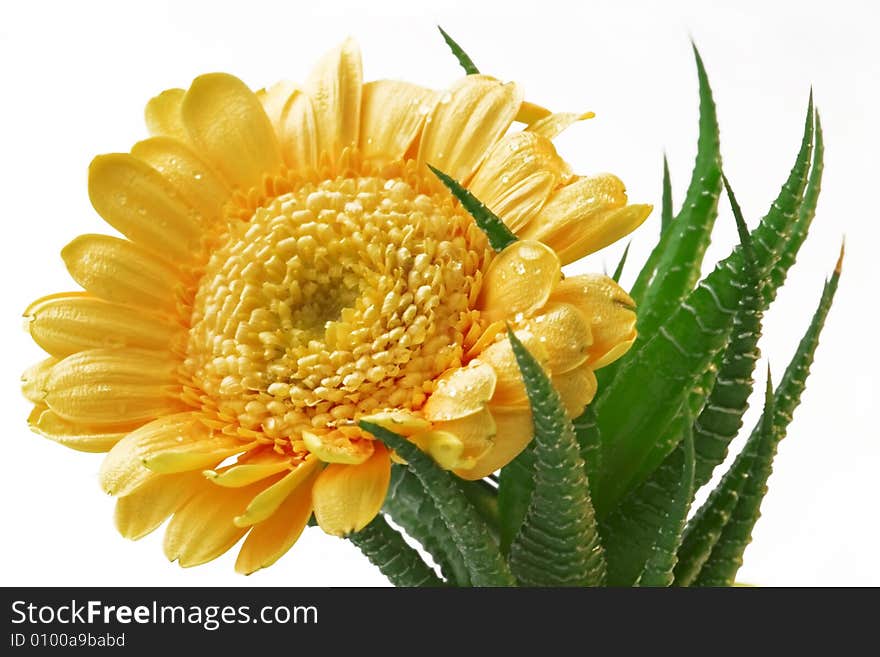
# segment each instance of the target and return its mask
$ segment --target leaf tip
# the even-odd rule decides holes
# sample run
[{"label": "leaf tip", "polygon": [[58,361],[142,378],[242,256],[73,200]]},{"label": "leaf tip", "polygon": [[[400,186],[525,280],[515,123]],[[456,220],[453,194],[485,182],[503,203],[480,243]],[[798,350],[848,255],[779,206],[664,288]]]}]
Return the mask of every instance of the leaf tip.
[{"label": "leaf tip", "polygon": [[843,261],[845,256],[845,236],[841,240],[841,245],[838,259],[835,266],[834,273],[839,276],[841,274]]}]

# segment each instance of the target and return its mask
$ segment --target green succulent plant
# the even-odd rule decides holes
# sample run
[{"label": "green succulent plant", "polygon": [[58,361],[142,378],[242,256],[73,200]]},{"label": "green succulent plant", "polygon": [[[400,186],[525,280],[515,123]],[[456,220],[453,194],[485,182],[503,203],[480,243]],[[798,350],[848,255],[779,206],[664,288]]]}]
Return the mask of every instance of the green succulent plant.
[{"label": "green succulent plant", "polygon": [[[726,459],[730,443],[740,431],[753,389],[753,372],[759,360],[762,317],[783,284],[814,218],[823,172],[822,129],[810,96],[801,144],[790,173],[766,215],[750,232],[722,169],[717,115],[705,68],[695,47],[700,105],[698,153],[682,207],[674,216],[669,171],[664,160],[661,234],[629,292],[637,304],[639,338],[625,357],[599,372],[599,393],[581,416],[570,422],[547,375],[511,331],[509,337],[527,389],[534,425],[534,439],[527,449],[496,475],[479,482],[466,482],[443,470],[404,437],[363,421],[360,425],[397,452],[407,465],[395,465],[384,513],[351,539],[396,586],[732,586],[759,514],[775,454],[801,398],[820,335],[838,285],[842,256],[825,285],[817,308],[790,363],[774,389],[768,372],[762,415],[738,455],[700,508],[691,513],[696,493],[707,484]],[[740,243],[704,277],[700,273],[724,189],[739,231]],[[434,170],[499,250],[516,238],[497,217],[452,178]],[[467,74],[479,70],[450,36],[440,30]],[[429,566],[395,526],[420,543],[438,568]],[[613,274],[618,281],[627,257],[628,248]]]}]

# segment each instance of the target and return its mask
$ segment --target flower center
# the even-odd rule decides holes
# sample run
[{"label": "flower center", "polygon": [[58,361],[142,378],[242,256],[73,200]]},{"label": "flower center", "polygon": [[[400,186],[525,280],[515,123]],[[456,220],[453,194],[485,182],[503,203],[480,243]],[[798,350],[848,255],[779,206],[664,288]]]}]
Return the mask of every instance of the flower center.
[{"label": "flower center", "polygon": [[462,365],[465,338],[480,319],[474,306],[489,253],[483,233],[445,194],[425,194],[401,178],[386,179],[368,176],[307,183],[259,208],[248,222],[232,222],[218,249],[210,257],[196,293],[183,370],[191,400],[224,425],[249,438],[265,436],[281,448],[298,439],[303,429],[313,433],[351,424],[361,414],[387,409],[418,410],[432,391],[433,380],[446,369]]}]

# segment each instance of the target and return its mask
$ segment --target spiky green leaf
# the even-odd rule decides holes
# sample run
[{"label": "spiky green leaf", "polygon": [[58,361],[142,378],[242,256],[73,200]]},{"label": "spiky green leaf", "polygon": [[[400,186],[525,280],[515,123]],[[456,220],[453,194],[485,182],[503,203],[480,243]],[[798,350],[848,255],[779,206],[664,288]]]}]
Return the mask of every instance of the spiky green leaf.
[{"label": "spiky green leaf", "polygon": [[566,416],[562,401],[544,370],[509,329],[508,336],[525,384],[531,408],[534,427],[534,487],[523,524],[511,543],[509,560],[513,573],[520,584],[527,586],[593,586],[602,584],[605,576],[605,565],[590,496],[585,468],[571,423]]},{"label": "spiky green leaf", "polygon": [[705,69],[698,51],[694,45],[694,52],[698,73],[700,105],[700,126],[696,162],[683,205],[675,221],[670,224],[669,238],[658,260],[654,277],[641,299],[638,326],[643,342],[650,337],[694,287],[700,277],[702,260],[706,250],[717,213],[717,204],[721,189],[721,162],[719,132],[715,105]]},{"label": "spiky green leaf", "polygon": [[380,440],[407,462],[408,466],[420,481],[431,498],[449,530],[467,567],[471,583],[475,586],[508,586],[514,583],[510,571],[502,557],[492,531],[459,487],[457,479],[452,473],[442,470],[424,453],[416,446],[401,436],[373,423],[362,421],[358,425]]},{"label": "spiky green leaf", "polygon": [[501,251],[519,238],[492,212],[468,190],[447,174],[428,164],[429,168],[452,193],[459,201],[464,209],[473,217],[477,225],[486,235],[494,251]]},{"label": "spiky green leaf", "polygon": [[[679,554],[679,562],[675,572],[676,585],[688,585],[698,580],[705,581],[711,576],[717,582],[721,572],[732,582],[745,548],[750,538],[751,529],[758,516],[758,506],[763,495],[776,443],[784,438],[795,409],[800,401],[823,327],[838,285],[841,263],[840,259],[831,279],[826,283],[818,308],[775,392],[773,410],[773,444],[771,450],[761,445],[761,428],[756,426],[746,445],[722,480],[688,525]],[[728,533],[711,570],[705,577],[700,572],[716,547],[728,522],[736,513],[737,523]]]},{"label": "spiky green leaf", "polygon": [[[603,442],[603,477],[594,494],[594,503],[601,518],[617,503],[625,492],[647,477],[677,444],[677,438],[664,432],[716,356],[727,343],[735,313],[740,303],[744,288],[742,249],[738,246],[698,286],[645,344],[626,360],[610,385],[600,392],[595,405]],[[813,115],[811,98],[800,150],[791,173],[771,209],[751,234],[757,273],[763,279],[775,263],[796,220],[801,197],[808,175],[813,133]],[[635,399],[644,400],[637,415],[630,411]],[[658,440],[656,436],[666,436],[668,440]]]},{"label": "spiky green leaf", "polygon": [[468,75],[479,74],[479,70],[474,64],[472,60],[452,37],[438,25],[438,29],[449,47],[461,66]]},{"label": "spiky green leaf", "polygon": [[385,521],[384,517],[380,514],[359,532],[347,536],[387,578],[397,587],[443,587],[443,583],[434,572],[422,559],[418,552],[407,544],[401,535]]},{"label": "spiky green leaf", "polygon": [[693,495],[694,457],[694,443],[688,420],[686,416],[684,437],[681,444],[684,456],[678,483],[669,503],[668,512],[658,529],[656,539],[646,563],[637,581],[638,585],[644,587],[668,587],[674,582],[673,570],[677,561],[677,553]]},{"label": "spiky green leaf", "polygon": [[620,259],[612,275],[612,279],[616,282],[619,282],[621,276],[625,265],[631,244],[629,241],[626,246]]},{"label": "spiky green leaf", "polygon": [[663,162],[663,175],[662,190],[661,213],[661,235],[667,230],[673,219],[673,207],[671,181],[667,158],[664,153]]},{"label": "spiky green leaf", "polygon": [[534,443],[532,443],[513,460],[501,469],[499,477],[498,496],[498,501],[500,520],[500,544],[503,553],[508,555],[511,543],[522,525],[525,518],[534,488],[534,481],[533,474],[535,467]]},{"label": "spiky green leaf", "polygon": [[392,469],[392,478],[385,504],[383,509],[407,534],[420,543],[438,565],[444,578],[449,582],[457,586],[469,586],[470,579],[466,565],[450,533],[434,503],[418,479],[406,466],[394,465]]}]

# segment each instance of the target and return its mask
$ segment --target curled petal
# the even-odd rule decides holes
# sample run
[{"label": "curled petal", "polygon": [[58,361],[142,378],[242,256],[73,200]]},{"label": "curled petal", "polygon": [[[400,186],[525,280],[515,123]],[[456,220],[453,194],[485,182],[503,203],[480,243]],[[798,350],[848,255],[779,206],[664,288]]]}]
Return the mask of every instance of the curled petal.
[{"label": "curled petal", "polygon": [[418,160],[419,164],[430,164],[465,185],[484,159],[487,151],[507,130],[517,113],[522,101],[521,89],[513,83],[504,84],[493,78],[482,75],[469,75],[455,83],[448,92],[442,95],[427,121],[419,147]]},{"label": "curled petal", "polygon": [[[453,437],[461,447],[454,459],[449,459],[444,463],[432,450],[428,450],[438,463],[448,469],[470,468],[492,447],[496,432],[496,425],[492,413],[485,408],[479,412],[453,421],[436,423],[434,427],[434,433],[442,433]],[[421,436],[417,436],[415,440],[420,443]]]},{"label": "curled petal", "polygon": [[[480,359],[491,366],[497,375],[497,383],[491,400],[493,406],[528,407],[527,395],[520,370],[508,338],[506,336],[500,341],[495,343],[481,353]],[[545,369],[548,369],[549,357],[548,350],[536,335],[525,329],[515,331],[516,336]]]},{"label": "curled petal", "polygon": [[291,464],[286,460],[279,458],[272,461],[261,463],[244,463],[233,465],[219,471],[207,470],[202,473],[207,479],[216,485],[228,487],[237,487],[246,486],[289,469]]},{"label": "curled petal", "polygon": [[308,431],[302,431],[302,438],[306,448],[320,460],[327,463],[359,464],[368,459],[373,454],[373,441],[366,439],[359,439],[353,440],[340,431],[333,431],[319,435]]},{"label": "curled petal", "polygon": [[237,526],[244,527],[256,524],[267,519],[276,511],[289,495],[310,480],[311,476],[317,471],[320,461],[313,456],[308,458],[294,468],[290,472],[255,496],[242,514],[234,518],[234,522]]},{"label": "curled petal", "polygon": [[512,410],[494,406],[490,408],[496,427],[496,433],[491,448],[475,460],[474,464],[468,468],[459,468],[455,470],[456,474],[464,479],[471,480],[477,480],[487,476],[506,465],[522,452],[531,440],[533,435],[533,425],[529,408]]},{"label": "curled petal", "polygon": [[590,325],[576,307],[565,303],[551,303],[544,307],[540,313],[526,323],[531,333],[536,336],[546,349],[548,356],[548,366],[555,375],[567,372],[580,366],[588,357],[592,337]]},{"label": "curled petal", "polygon": [[593,399],[597,390],[597,382],[595,374],[589,365],[584,365],[565,373],[554,375],[552,379],[553,386],[559,393],[569,418],[575,418],[581,415],[586,407]]},{"label": "curled petal", "polygon": [[583,113],[557,113],[551,114],[540,119],[529,125],[526,130],[542,136],[548,139],[553,139],[575,123],[584,120],[594,118],[595,114],[591,112]]},{"label": "curled petal", "polygon": [[292,546],[303,532],[312,513],[312,488],[314,479],[318,474],[317,470],[284,500],[270,517],[252,528],[242,546],[235,564],[236,571],[243,574],[248,574],[271,565],[285,554]]},{"label": "curled petal", "polygon": [[424,418],[404,410],[389,410],[361,417],[360,419],[380,426],[388,430],[403,436],[410,436],[425,431],[431,427],[431,423]]},{"label": "curled petal", "polygon": [[305,89],[309,96],[315,111],[319,151],[328,153],[332,158],[338,157],[346,147],[357,145],[360,122],[360,112],[363,81],[360,49],[355,41],[349,38],[340,45],[329,52],[317,63],[305,85]]},{"label": "curled petal", "polygon": [[558,285],[551,296],[551,300],[570,304],[577,308],[591,326],[593,342],[590,348],[588,361],[592,369],[597,369],[614,361],[627,351],[636,338],[636,321],[635,304],[631,298],[620,286],[607,276],[595,274],[587,274],[567,278]]},{"label": "curled petal", "polygon": [[305,92],[295,91],[290,96],[284,106],[280,120],[279,138],[284,161],[287,166],[295,170],[309,170],[317,167],[319,158],[319,150],[316,120],[311,100]]},{"label": "curled petal", "polygon": [[425,123],[426,116],[431,112],[440,96],[438,92],[405,82],[390,80],[380,80],[364,84],[363,89],[363,103],[361,113],[360,142],[360,151],[365,157],[382,160],[394,160],[403,158],[412,145],[418,138]]},{"label": "curled petal", "polygon": [[558,249],[560,259],[565,263],[570,263],[601,249],[615,242],[633,231],[644,222],[653,210],[653,206],[646,204],[633,204],[616,210],[604,215],[597,221],[592,223],[581,232],[576,230],[573,235],[561,235],[559,239],[565,246]]},{"label": "curled petal", "polygon": [[497,215],[515,232],[520,228],[543,206],[553,188],[566,176],[567,168],[549,140],[532,132],[519,132],[504,137],[490,151],[486,160],[475,175],[469,186],[470,191]]},{"label": "curled petal", "polygon": [[451,421],[480,412],[494,395],[496,383],[496,372],[491,366],[475,359],[466,367],[453,370],[438,380],[434,391],[428,399],[423,409],[424,417],[433,422]]},{"label": "curled petal", "polygon": [[506,248],[494,258],[488,267],[476,306],[492,321],[514,318],[518,314],[528,316],[544,305],[561,276],[560,262],[555,252],[547,246],[539,242],[528,240],[518,240]]},{"label": "curled petal", "polygon": [[180,109],[185,93],[183,89],[176,88],[166,90],[150,100],[145,107],[145,120],[149,133],[154,136],[170,137],[183,142],[188,141],[188,134],[184,125]]},{"label": "curled petal", "polygon": [[378,442],[374,454],[366,461],[358,465],[330,464],[319,474],[313,488],[313,501],[316,520],[324,531],[332,535],[343,536],[363,529],[378,513],[385,499],[390,478],[390,460],[387,449]]},{"label": "curled petal", "polygon": [[286,80],[282,80],[265,89],[260,89],[255,94],[261,103],[265,112],[277,134],[280,134],[282,113],[285,105],[293,93],[297,90],[297,86],[292,82]]},{"label": "curled petal", "polygon": [[36,404],[42,403],[45,399],[48,389],[48,382],[51,376],[53,367],[59,362],[57,358],[50,357],[32,365],[23,372],[21,377],[22,391],[27,400]]},{"label": "curled petal", "polygon": [[198,152],[231,186],[246,189],[260,185],[265,175],[275,173],[281,166],[280,150],[271,123],[258,99],[243,82],[231,75],[220,73],[212,73],[196,78],[183,98],[181,112],[188,133]]}]

